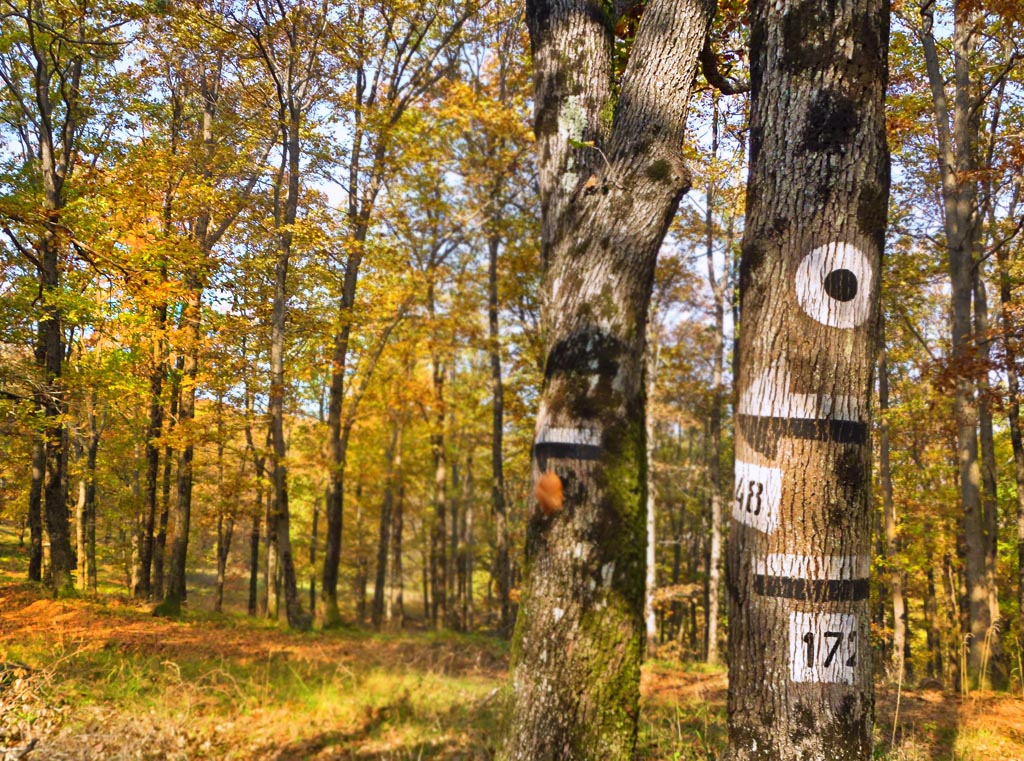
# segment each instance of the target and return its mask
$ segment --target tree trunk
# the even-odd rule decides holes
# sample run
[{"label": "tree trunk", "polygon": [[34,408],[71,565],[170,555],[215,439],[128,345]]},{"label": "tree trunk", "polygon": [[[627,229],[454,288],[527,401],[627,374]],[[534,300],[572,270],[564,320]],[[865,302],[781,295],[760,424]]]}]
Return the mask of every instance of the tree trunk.
[{"label": "tree trunk", "polygon": [[655,657],[658,647],[658,630],[655,603],[655,594],[657,590],[657,543],[656,496],[654,472],[655,418],[652,409],[652,405],[655,395],[659,348],[653,331],[649,331],[646,361],[647,383],[647,404],[645,405],[646,469],[647,490],[645,527],[646,531],[645,576],[645,654],[648,659]]},{"label": "tree trunk", "polygon": [[[161,486],[161,509],[158,532],[155,541],[153,557],[153,569],[152,590],[154,599],[162,599],[164,590],[164,566],[166,539],[171,505],[171,488],[173,461],[173,448],[169,445],[164,448],[164,465]],[[168,421],[168,435],[173,431],[177,423],[181,396],[181,379],[184,366],[184,355],[179,355],[175,362],[174,372],[171,377],[171,386]]]},{"label": "tree trunk", "polygon": [[951,292],[951,313],[952,364],[955,370],[954,414],[956,423],[965,572],[968,594],[969,653],[967,678],[970,684],[986,683],[985,666],[999,631],[993,626],[978,446],[979,413],[972,367],[974,354],[972,317],[973,273],[978,260],[979,234],[977,192],[977,160],[980,111],[974,108],[973,62],[977,43],[975,28],[978,12],[960,3],[954,4],[954,24],[952,46],[954,66],[953,111],[950,115],[933,32],[934,0],[922,5],[922,39],[928,76],[932,92],[939,144],[939,163]]},{"label": "tree trunk", "polygon": [[870,494],[871,490],[870,403],[878,333],[878,292],[890,182],[883,107],[887,76],[888,3],[878,0],[798,5],[757,0],[751,4],[751,158],[740,283],[741,293],[735,484],[729,552],[729,757],[736,760],[869,759],[872,753],[873,683],[869,641]]},{"label": "tree trunk", "polygon": [[893,634],[890,671],[891,678],[902,680],[909,675],[909,641],[907,637],[907,612],[904,595],[904,578],[899,547],[890,460],[890,425],[887,415],[889,408],[889,393],[887,357],[883,327],[881,334],[878,368],[878,393],[880,417],[878,428],[879,434],[879,476],[882,498],[884,526],[884,550],[889,573],[889,587],[893,611]]},{"label": "tree trunk", "polygon": [[216,556],[217,560],[217,572],[214,603],[214,611],[218,613],[222,612],[224,588],[226,577],[226,567],[229,555],[234,526],[234,515],[230,513],[218,520],[218,536]]},{"label": "tree trunk", "polygon": [[38,434],[33,440],[32,451],[32,474],[29,494],[28,521],[30,533],[30,547],[28,577],[30,581],[42,581],[43,553],[43,533],[42,500],[45,472],[45,438]]},{"label": "tree trunk", "polygon": [[[435,630],[449,624],[447,592],[448,582],[448,547],[446,526],[448,510],[447,481],[447,462],[445,442],[444,367],[435,350],[431,358],[433,378],[434,408],[433,430],[430,437],[430,442],[434,476],[433,499],[433,521],[431,525],[430,562],[431,594],[430,619]],[[430,315],[434,318],[433,282],[429,285],[428,308]]]},{"label": "tree trunk", "polygon": [[290,539],[290,524],[284,427],[284,397],[285,389],[284,372],[285,326],[287,302],[287,279],[293,236],[292,232],[297,216],[299,187],[301,111],[294,104],[287,108],[282,104],[282,148],[287,160],[287,192],[283,214],[277,213],[279,245],[275,269],[271,324],[270,365],[270,391],[268,401],[268,410],[273,456],[271,463],[272,495],[272,510],[282,574],[287,622],[292,629],[303,629],[308,625],[302,612]]},{"label": "tree trunk", "polygon": [[384,617],[385,597],[385,584],[389,554],[389,548],[392,531],[392,518],[396,480],[396,474],[401,462],[401,446],[402,424],[396,417],[392,422],[392,435],[385,453],[386,465],[384,480],[385,491],[381,508],[375,582],[371,616],[373,627],[379,631]]},{"label": "tree trunk", "polygon": [[533,475],[535,486],[556,484],[562,494],[547,492],[531,512],[527,529],[526,568],[513,649],[513,704],[500,759],[632,759],[636,739],[643,632],[646,478],[644,361],[647,315],[658,249],[690,179],[681,154],[689,92],[710,22],[713,4],[695,0],[652,0],[646,6],[618,87],[614,81],[613,8],[601,9],[582,0],[537,0],[526,7],[533,52],[537,147],[545,271],[542,318],[546,363],[535,437]]},{"label": "tree trunk", "polygon": [[187,336],[187,345],[184,351],[181,378],[181,393],[178,412],[178,426],[186,426],[185,441],[178,458],[176,498],[173,511],[174,527],[166,581],[166,590],[163,601],[157,608],[158,615],[179,616],[186,592],[186,565],[191,516],[194,447],[193,440],[194,432],[190,429],[195,417],[195,408],[199,345],[202,340],[200,323],[202,288],[193,273],[188,276],[187,291],[182,320]]},{"label": "tree trunk", "polygon": [[399,630],[403,629],[405,616],[404,605],[404,576],[402,560],[403,544],[403,525],[404,491],[401,470],[396,468],[398,472],[397,498],[394,507],[392,523],[392,552],[390,582],[391,593],[388,620],[394,628]]},{"label": "tree trunk", "polygon": [[[707,584],[706,627],[706,663],[718,664],[719,617],[722,549],[722,511],[721,464],[723,403],[726,391],[723,381],[724,368],[725,312],[726,287],[728,282],[728,256],[726,255],[723,275],[719,279],[715,273],[713,260],[714,238],[714,225],[713,212],[717,194],[717,184],[710,179],[706,195],[705,226],[705,250],[709,282],[714,298],[715,333],[712,348],[712,395],[708,429],[708,476],[710,495],[710,527]],[[713,104],[711,161],[717,160],[719,133],[718,98]]]},{"label": "tree trunk", "polygon": [[1020,384],[1017,360],[1018,342],[1011,317],[1012,301],[1012,289],[1006,249],[1001,247],[997,249],[997,265],[999,270],[1001,317],[1000,323],[1002,343],[1005,356],[1008,392],[1007,407],[1008,424],[1013,454],[1017,504],[1017,533],[1018,567],[1017,587],[1018,599],[1018,632],[1024,633],[1024,437],[1021,430],[1020,411]]},{"label": "tree trunk", "polygon": [[137,598],[145,598],[152,595],[151,575],[159,494],[159,447],[157,443],[163,429],[163,404],[162,400],[163,380],[166,370],[162,335],[166,326],[167,304],[160,304],[152,310],[156,324],[154,328],[153,365],[150,375],[150,396],[149,417],[146,439],[146,458],[147,462],[146,485],[147,508],[139,552],[140,571],[137,586],[134,593]]},{"label": "tree trunk", "polygon": [[258,495],[257,509],[252,518],[249,542],[249,553],[250,557],[249,564],[249,588],[247,612],[249,616],[256,616],[258,611],[258,588],[260,529],[262,506],[262,490],[258,489]]},{"label": "tree trunk", "polygon": [[494,519],[496,555],[495,566],[500,612],[499,635],[510,636],[512,624],[509,594],[510,589],[509,568],[509,545],[507,512],[505,497],[503,441],[504,407],[500,336],[499,328],[498,271],[497,265],[501,239],[495,232],[488,236],[488,315],[492,402],[491,451],[492,480],[491,487],[491,502]]}]

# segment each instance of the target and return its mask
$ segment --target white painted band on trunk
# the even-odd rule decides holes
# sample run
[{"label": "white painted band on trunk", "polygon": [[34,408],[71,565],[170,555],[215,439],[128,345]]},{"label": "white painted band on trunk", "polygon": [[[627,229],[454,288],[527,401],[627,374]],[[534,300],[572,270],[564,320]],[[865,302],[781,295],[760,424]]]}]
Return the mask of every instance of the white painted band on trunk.
[{"label": "white painted band on trunk", "polygon": [[737,460],[735,464],[735,483],[732,513],[733,519],[766,533],[771,533],[779,526],[779,507],[781,500],[782,469],[762,466],[756,464]]},{"label": "white painted band on trunk", "polygon": [[873,269],[868,257],[851,243],[833,242],[812,250],[801,262],[794,277],[797,300],[804,312],[818,322],[831,327],[849,329],[861,324],[870,316]]},{"label": "white painted band on trunk", "polygon": [[869,577],[870,561],[869,556],[813,556],[793,554],[771,553],[764,557],[752,559],[753,572],[759,575],[818,580],[848,580],[865,579]]},{"label": "white painted band on trunk", "polygon": [[560,428],[550,428],[544,425],[538,433],[535,444],[562,444],[596,446],[601,446],[601,431],[592,429]]},{"label": "white painted band on trunk", "polygon": [[792,611],[789,617],[789,649],[790,679],[794,682],[808,682],[854,684],[856,675],[861,643],[857,615],[853,614],[819,611],[812,612]]},{"label": "white painted band on trunk", "polygon": [[860,399],[847,395],[813,394],[794,393],[790,391],[792,376],[787,364],[783,358],[772,362],[768,368],[760,372],[739,398],[738,414],[792,419],[864,421],[864,405]]}]

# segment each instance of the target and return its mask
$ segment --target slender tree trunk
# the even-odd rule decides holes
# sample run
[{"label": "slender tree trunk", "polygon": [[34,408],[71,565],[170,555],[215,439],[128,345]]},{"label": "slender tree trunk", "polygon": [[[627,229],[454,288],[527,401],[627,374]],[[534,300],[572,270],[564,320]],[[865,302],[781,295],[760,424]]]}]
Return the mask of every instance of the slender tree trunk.
[{"label": "slender tree trunk", "polygon": [[252,518],[249,541],[249,588],[247,612],[249,616],[256,616],[258,611],[258,589],[260,530],[262,506],[262,490],[258,489],[257,509]]},{"label": "slender tree trunk", "polygon": [[134,592],[136,597],[142,598],[152,596],[151,576],[159,495],[159,447],[157,441],[162,433],[163,423],[163,380],[166,370],[163,341],[160,337],[166,327],[167,304],[160,304],[152,310],[155,321],[155,335],[152,360],[153,366],[150,376],[150,402],[146,444],[147,471],[146,476],[146,488],[147,508],[139,553],[139,582]]},{"label": "slender tree trunk", "polygon": [[[714,242],[714,207],[717,200],[717,183],[709,181],[706,197],[705,224],[705,250],[709,282],[714,298],[715,333],[712,348],[712,397],[708,428],[708,477],[710,493],[710,527],[707,584],[706,627],[706,663],[718,664],[719,616],[721,579],[723,506],[721,482],[722,419],[725,390],[723,379],[724,372],[725,312],[726,287],[728,282],[728,255],[726,258],[722,277],[718,278],[715,273],[713,258]],[[712,160],[717,160],[719,132],[718,98],[714,102],[712,125]]]},{"label": "slender tree trunk", "polygon": [[613,35],[616,7],[602,9],[578,0],[539,0],[526,6],[533,55],[544,280],[542,318],[546,362],[533,451],[533,480],[541,495],[528,518],[525,576],[514,640],[512,705],[505,742],[497,757],[504,761],[601,758],[616,761],[632,759],[636,740],[643,633],[646,479],[644,359],[647,317],[658,249],[690,179],[681,154],[689,93],[712,13],[712,4],[693,0],[652,0],[646,4],[621,80],[615,83]]},{"label": "slender tree trunk", "polygon": [[292,230],[297,217],[299,185],[301,112],[294,105],[286,111],[282,107],[282,117],[289,119],[282,126],[283,137],[282,146],[288,161],[287,192],[283,217],[279,216],[279,247],[275,270],[271,325],[270,364],[271,385],[268,404],[273,454],[271,465],[273,518],[283,579],[286,615],[290,628],[302,629],[308,625],[302,612],[297,586],[297,580],[290,538],[290,524],[284,427],[284,395],[285,391],[284,370],[285,328],[287,301],[287,279],[293,236]]},{"label": "slender tree trunk", "polygon": [[869,641],[870,494],[871,490],[870,403],[878,335],[879,283],[890,179],[883,107],[887,80],[888,3],[880,0],[804,5],[756,0],[751,5],[751,163],[740,277],[741,294],[735,483],[728,561],[729,595],[729,757],[736,760],[826,758],[834,761],[872,758],[873,689]]},{"label": "slender tree trunk", "polygon": [[45,471],[45,439],[40,435],[33,440],[32,451],[32,472],[29,496],[28,521],[30,533],[30,547],[28,577],[30,581],[42,581],[43,553],[43,532],[42,499]]},{"label": "slender tree trunk", "polygon": [[392,530],[392,518],[397,470],[401,462],[401,446],[402,424],[396,417],[392,422],[392,435],[385,453],[386,465],[384,480],[384,495],[381,508],[375,582],[371,616],[374,628],[380,630],[384,616],[385,598],[385,584]]},{"label": "slender tree trunk", "polygon": [[930,0],[922,5],[922,41],[932,94],[939,140],[939,159],[951,292],[951,320],[952,362],[956,370],[954,405],[964,541],[964,564],[968,595],[969,656],[967,678],[972,685],[986,683],[985,665],[998,637],[998,630],[993,626],[978,442],[979,409],[972,368],[975,351],[972,318],[972,299],[980,229],[977,198],[977,160],[980,110],[974,108],[975,88],[972,78],[977,43],[976,26],[979,12],[959,2],[954,4],[953,55],[953,109],[950,113],[933,33],[934,0]]},{"label": "slender tree trunk", "polygon": [[649,328],[646,362],[647,382],[647,401],[645,408],[646,462],[647,495],[646,504],[646,537],[647,541],[645,559],[645,653],[648,660],[656,655],[658,644],[658,630],[655,603],[655,594],[657,590],[657,538],[655,473],[654,466],[654,453],[656,426],[652,406],[655,395],[659,348],[655,332]]},{"label": "slender tree trunk", "polygon": [[398,480],[397,495],[392,518],[392,551],[390,585],[391,589],[391,607],[388,619],[392,626],[399,630],[403,629],[405,616],[404,605],[404,575],[402,559],[403,545],[403,530],[404,486],[400,467],[396,468]]},{"label": "slender tree trunk", "polygon": [[901,560],[895,510],[890,459],[890,424],[888,418],[889,394],[887,356],[883,327],[878,358],[878,393],[880,417],[878,428],[879,434],[879,479],[881,488],[884,524],[884,550],[889,572],[889,584],[893,614],[893,634],[890,671],[892,678],[899,680],[909,677],[909,641],[907,635],[907,610],[904,595],[904,574],[900,564]]},{"label": "slender tree trunk", "polygon": [[187,345],[183,353],[180,398],[178,412],[178,425],[186,427],[185,440],[178,458],[176,499],[173,507],[174,529],[168,566],[164,599],[157,611],[160,615],[179,616],[186,592],[186,566],[191,516],[194,447],[193,440],[194,432],[190,429],[195,417],[195,408],[199,345],[201,340],[201,327],[200,323],[202,288],[193,272],[188,276],[187,293],[182,319],[187,335]]},{"label": "slender tree trunk", "polygon": [[[430,439],[434,477],[433,500],[434,515],[431,530],[430,560],[431,596],[430,619],[435,629],[448,624],[447,575],[447,536],[446,527],[448,510],[447,479],[447,461],[445,443],[444,367],[435,350],[431,358],[433,378],[434,410],[433,430]],[[432,281],[429,286],[428,309],[433,323],[434,313],[434,287]]]},{"label": "slender tree trunk", "polygon": [[[164,449],[164,464],[161,485],[161,508],[158,532],[155,539],[153,558],[153,569],[152,590],[154,599],[162,599],[164,590],[164,564],[167,530],[171,506],[171,488],[173,461],[173,448],[168,444]],[[171,377],[171,385],[168,421],[168,435],[173,432],[177,422],[181,395],[181,379],[184,366],[184,355],[179,355],[175,361],[174,370]]]},{"label": "slender tree trunk", "polygon": [[499,330],[498,261],[501,240],[496,233],[488,236],[488,322],[491,377],[492,411],[491,466],[492,472],[491,501],[494,518],[496,555],[495,566],[500,612],[499,633],[506,637],[510,635],[512,623],[509,595],[510,588],[509,573],[509,545],[507,512],[505,496],[503,441],[504,407],[500,334]]},{"label": "slender tree trunk", "polygon": [[1003,349],[1005,356],[1008,392],[1007,407],[1008,424],[1013,454],[1017,504],[1017,533],[1018,567],[1017,589],[1018,599],[1018,632],[1024,633],[1024,437],[1021,430],[1020,409],[1020,383],[1018,367],[1018,340],[1011,317],[1013,307],[1012,298],[1012,286],[1005,247],[997,250],[997,264],[999,271],[1000,293],[1000,324]]},{"label": "slender tree trunk", "polygon": [[226,579],[226,568],[229,556],[235,521],[234,515],[229,512],[223,519],[218,521],[217,564],[217,573],[214,604],[214,612],[222,612],[223,604],[224,587]]}]

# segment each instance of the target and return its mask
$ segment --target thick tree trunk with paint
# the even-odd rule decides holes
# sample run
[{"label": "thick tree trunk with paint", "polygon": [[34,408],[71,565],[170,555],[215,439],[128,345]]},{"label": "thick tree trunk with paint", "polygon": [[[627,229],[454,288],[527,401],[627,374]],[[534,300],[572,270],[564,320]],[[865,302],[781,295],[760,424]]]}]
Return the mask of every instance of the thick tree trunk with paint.
[{"label": "thick tree trunk with paint", "polygon": [[[998,629],[993,625],[991,591],[978,444],[979,409],[973,368],[974,340],[972,314],[974,270],[979,260],[980,222],[977,179],[980,121],[980,110],[976,108],[976,57],[979,11],[961,2],[954,3],[952,50],[954,66],[952,112],[934,38],[934,0],[923,3],[921,37],[931,91],[939,145],[938,159],[951,291],[951,321],[952,361],[957,368],[954,395],[954,414],[956,423],[965,571],[969,621],[968,682],[978,685],[987,679],[983,672],[991,653],[1000,650]],[[991,674],[994,684],[1003,680],[999,661],[993,661]]]},{"label": "thick tree trunk with paint", "polygon": [[729,758],[783,761],[807,758],[870,759],[872,751],[873,687],[869,640],[868,572],[870,564],[870,398],[877,343],[879,274],[885,234],[889,176],[884,117],[888,37],[888,3],[882,0],[833,3],[757,0],[751,4],[751,164],[742,257],[735,490],[728,556],[729,631]]},{"label": "thick tree trunk with paint", "polygon": [[643,629],[646,480],[644,344],[647,316],[657,253],[681,197],[690,184],[682,153],[688,97],[714,8],[701,0],[653,0],[646,5],[621,79],[615,83],[613,33],[619,8],[586,0],[531,0],[526,9],[533,53],[537,142],[545,271],[543,311],[546,365],[534,446],[534,483],[549,470],[560,483],[561,498],[534,505],[527,530],[526,571],[514,641],[512,712],[500,759],[632,759],[636,736]]}]

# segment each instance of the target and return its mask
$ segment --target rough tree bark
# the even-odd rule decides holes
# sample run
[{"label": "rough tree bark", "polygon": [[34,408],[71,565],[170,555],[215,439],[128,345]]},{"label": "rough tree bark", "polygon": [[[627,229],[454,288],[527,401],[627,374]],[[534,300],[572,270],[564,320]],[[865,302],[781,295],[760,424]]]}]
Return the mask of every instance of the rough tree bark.
[{"label": "rough tree bark", "polygon": [[740,315],[735,493],[728,555],[729,629],[729,757],[733,759],[869,759],[872,751],[873,687],[869,647],[868,573],[870,562],[870,396],[877,343],[879,276],[885,233],[889,178],[884,116],[888,38],[888,3],[883,0],[855,0],[843,3],[757,0],[751,3],[751,158],[740,279]]},{"label": "rough tree bark", "polygon": [[616,82],[613,28],[624,7],[589,0],[529,0],[527,14],[534,65],[535,115],[544,262],[543,323],[546,363],[534,447],[534,482],[558,480],[562,497],[535,505],[527,526],[526,573],[514,640],[512,711],[500,759],[630,759],[635,745],[643,627],[646,479],[644,409],[645,398],[644,355],[647,315],[657,254],[667,228],[690,181],[682,154],[688,98],[714,5],[703,0],[652,0],[646,5],[621,77]]}]

